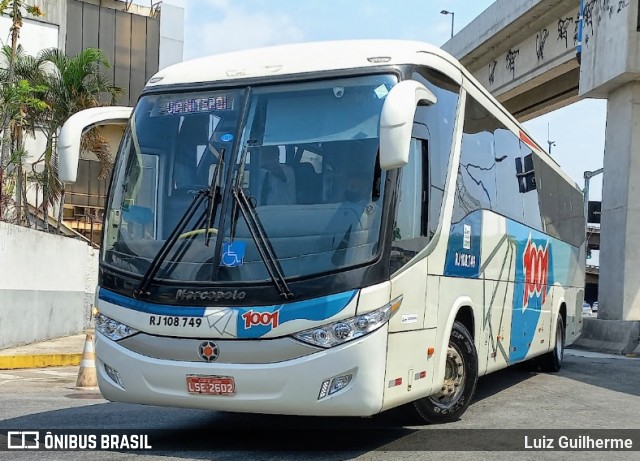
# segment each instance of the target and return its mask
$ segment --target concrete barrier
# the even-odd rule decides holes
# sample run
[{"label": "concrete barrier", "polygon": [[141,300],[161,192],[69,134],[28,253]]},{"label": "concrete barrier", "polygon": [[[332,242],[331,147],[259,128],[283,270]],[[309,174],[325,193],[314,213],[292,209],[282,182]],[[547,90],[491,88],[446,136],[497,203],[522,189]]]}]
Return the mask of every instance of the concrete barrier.
[{"label": "concrete barrier", "polygon": [[595,350],[619,354],[627,354],[640,353],[640,321],[603,320],[601,319],[586,317],[583,321],[582,335],[575,341],[574,346]]},{"label": "concrete barrier", "polygon": [[81,333],[90,326],[90,316],[98,271],[98,251],[81,241],[0,222],[0,349],[12,347],[64,336]]}]

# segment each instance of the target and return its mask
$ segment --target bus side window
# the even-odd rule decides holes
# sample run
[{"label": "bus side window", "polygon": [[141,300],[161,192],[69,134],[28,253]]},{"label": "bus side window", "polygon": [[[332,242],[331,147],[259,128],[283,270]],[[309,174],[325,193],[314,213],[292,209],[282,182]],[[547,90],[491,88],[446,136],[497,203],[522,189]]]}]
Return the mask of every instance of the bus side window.
[{"label": "bus side window", "polygon": [[425,179],[427,175],[427,151],[428,141],[413,137],[410,148],[409,163],[402,168],[398,203],[392,241],[391,262],[391,271],[394,272],[402,267],[427,245],[429,239],[425,235],[426,225],[428,217],[427,208],[427,193],[428,183]]},{"label": "bus side window", "polygon": [[460,87],[447,77],[435,70],[426,68],[421,68],[412,73],[412,79],[422,83],[437,96],[438,102],[431,106],[420,106],[416,108],[414,131],[418,125],[424,127],[428,134],[422,138],[428,140],[428,175],[425,179],[425,195],[428,199],[428,214],[424,218],[425,229],[422,235],[433,237],[439,224],[453,141],[453,133],[459,101]]},{"label": "bus side window", "polygon": [[523,188],[523,180],[528,184],[534,183],[532,175],[521,176],[518,172],[518,166],[522,169],[523,165],[531,164],[529,168],[533,171],[533,166],[530,161],[520,155],[522,142],[512,131],[502,126],[494,131],[496,171],[496,183],[497,187],[496,194],[497,199],[496,208],[497,212],[509,219],[525,224],[523,195],[529,190],[531,186]]},{"label": "bus side window", "polygon": [[492,210],[497,209],[496,188],[496,167],[501,160],[496,155],[494,141],[494,131],[502,125],[490,112],[472,97],[468,95],[467,99],[459,169],[456,187],[456,196],[451,223],[457,223],[474,211],[483,209]]}]

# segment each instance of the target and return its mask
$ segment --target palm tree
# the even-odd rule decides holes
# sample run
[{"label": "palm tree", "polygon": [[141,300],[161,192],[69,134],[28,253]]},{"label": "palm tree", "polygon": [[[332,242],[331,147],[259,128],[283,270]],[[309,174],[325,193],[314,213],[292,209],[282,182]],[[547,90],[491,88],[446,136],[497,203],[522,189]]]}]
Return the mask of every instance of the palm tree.
[{"label": "palm tree", "polygon": [[[14,85],[4,85],[0,93],[4,116],[7,123],[6,132],[7,136],[6,143],[9,153],[4,170],[4,187],[9,191],[15,183],[16,195],[16,220],[19,224],[28,221],[28,208],[26,200],[26,183],[23,171],[23,161],[27,154],[24,145],[24,135],[29,134],[34,137],[36,128],[44,119],[44,115],[48,107],[41,98],[46,88],[36,82],[41,71],[40,66],[36,59],[26,54],[19,44],[15,49],[7,45],[0,50],[0,81],[9,81],[9,72],[13,73],[15,80]],[[3,195],[3,209],[9,203],[8,199],[13,193]]]},{"label": "palm tree", "polygon": [[[0,14],[5,14],[10,17],[12,22],[10,30],[11,45],[9,54],[4,53],[7,58],[6,74],[2,80],[2,84],[4,96],[8,94],[6,92],[15,94],[15,87],[16,83],[15,74],[15,61],[18,45],[17,43],[23,23],[23,17],[25,13],[38,17],[44,15],[39,6],[34,6],[29,4],[24,0],[0,0]],[[3,104],[1,117],[2,145],[0,149],[0,218],[2,217],[4,209],[4,199],[3,189],[5,185],[5,173],[9,162],[10,154],[11,135],[10,130],[11,119],[9,111],[5,110],[7,105]]]},{"label": "palm tree", "polygon": [[[43,203],[45,214],[49,212],[47,207],[61,201],[58,219],[58,227],[60,223],[64,197],[64,188],[58,180],[53,159],[57,133],[66,120],[72,115],[84,109],[115,103],[122,90],[112,84],[100,72],[100,66],[109,67],[109,62],[99,49],[87,48],[71,58],[58,49],[50,48],[40,52],[37,58],[44,70],[40,77],[47,88],[43,98],[50,108],[43,129],[46,139],[46,149],[41,158],[44,168],[38,179],[43,188]],[[109,157],[108,143],[98,130],[92,130],[84,136],[82,147],[96,154],[101,164],[100,177],[106,177],[109,173],[112,163]],[[104,102],[103,97],[109,100]]]}]

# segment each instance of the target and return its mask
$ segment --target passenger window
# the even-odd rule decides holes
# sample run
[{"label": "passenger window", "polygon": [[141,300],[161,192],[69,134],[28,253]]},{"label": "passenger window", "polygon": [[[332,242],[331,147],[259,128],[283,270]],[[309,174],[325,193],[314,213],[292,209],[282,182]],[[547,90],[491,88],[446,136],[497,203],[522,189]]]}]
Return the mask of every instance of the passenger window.
[{"label": "passenger window", "polygon": [[496,167],[500,159],[496,157],[494,142],[494,131],[500,126],[500,122],[486,109],[472,97],[468,96],[466,106],[464,128],[456,188],[456,197],[452,219],[453,223],[459,222],[466,216],[476,210],[496,208]]},{"label": "passenger window", "polygon": [[[539,176],[538,169],[535,165],[537,156],[521,139],[474,99],[468,96],[460,164],[454,209],[453,222],[458,222],[475,209],[489,209],[510,219],[524,224],[537,230],[543,230],[540,214],[538,183]],[[545,191],[550,200],[558,200],[556,191]]]},{"label": "passenger window", "polygon": [[497,190],[496,191],[497,204],[496,211],[506,217],[519,222],[524,222],[523,197],[521,186],[521,177],[518,172],[518,165],[522,164],[521,151],[521,147],[522,141],[511,131],[503,127],[496,130],[494,134],[495,145],[496,173]]}]

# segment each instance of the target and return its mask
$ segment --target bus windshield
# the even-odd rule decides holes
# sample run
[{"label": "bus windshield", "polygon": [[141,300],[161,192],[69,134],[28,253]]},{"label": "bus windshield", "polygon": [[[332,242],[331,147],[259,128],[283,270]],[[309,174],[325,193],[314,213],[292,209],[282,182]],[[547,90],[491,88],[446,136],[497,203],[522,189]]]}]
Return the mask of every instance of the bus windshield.
[{"label": "bus windshield", "polygon": [[[232,197],[233,191],[242,191],[284,277],[289,278],[330,272],[370,262],[379,254],[384,176],[377,162],[379,121],[384,99],[397,80],[388,74],[321,81],[225,90],[145,95],[138,103],[122,142],[114,171],[106,215],[106,225],[102,256],[104,264],[138,275],[146,274],[159,251],[176,228],[180,229],[178,237],[166,252],[155,279],[206,282],[265,281],[270,277],[261,246],[243,212]],[[219,206],[211,206],[211,200],[199,200],[191,217],[187,212],[191,204],[216,186],[220,187]]]}]

